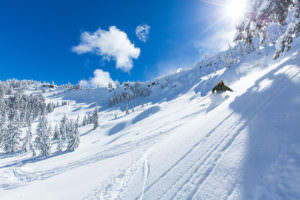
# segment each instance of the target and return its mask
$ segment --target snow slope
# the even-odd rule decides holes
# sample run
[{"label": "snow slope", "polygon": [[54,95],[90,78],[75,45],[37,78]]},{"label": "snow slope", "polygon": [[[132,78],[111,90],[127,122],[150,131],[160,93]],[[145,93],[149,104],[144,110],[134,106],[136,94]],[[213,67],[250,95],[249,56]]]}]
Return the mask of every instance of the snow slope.
[{"label": "snow slope", "polygon": [[[65,113],[70,118],[82,117],[93,110],[96,103],[100,108],[99,119],[100,127],[93,131],[91,124],[80,128],[81,144],[75,152],[58,154],[54,152],[48,159],[32,158],[29,154],[15,155],[0,155],[0,199],[7,199],[130,199],[206,199],[300,199],[300,81],[299,52],[296,47],[288,54],[276,61],[272,60],[273,47],[269,47],[258,53],[253,53],[242,58],[240,63],[229,68],[201,69],[198,66],[166,77],[162,77],[154,80],[165,84],[153,85],[149,97],[140,97],[130,101],[130,112],[127,116],[124,111],[126,103],[118,104],[110,108],[107,103],[111,93],[102,89],[65,91],[60,89],[50,90],[45,94],[47,101],[68,101],[69,105],[57,108],[48,118],[53,125],[59,121]],[[215,95],[209,92],[218,80],[224,80],[235,92]]]}]

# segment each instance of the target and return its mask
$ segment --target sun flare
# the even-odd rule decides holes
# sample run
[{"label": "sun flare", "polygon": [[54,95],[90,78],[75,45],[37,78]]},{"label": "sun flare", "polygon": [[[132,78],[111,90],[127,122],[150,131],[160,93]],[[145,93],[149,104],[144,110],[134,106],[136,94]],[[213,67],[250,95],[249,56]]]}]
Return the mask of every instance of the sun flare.
[{"label": "sun flare", "polygon": [[246,0],[228,0],[224,5],[224,9],[223,11],[226,18],[227,18],[232,21],[231,22],[235,23],[240,20],[244,16],[246,9]]}]

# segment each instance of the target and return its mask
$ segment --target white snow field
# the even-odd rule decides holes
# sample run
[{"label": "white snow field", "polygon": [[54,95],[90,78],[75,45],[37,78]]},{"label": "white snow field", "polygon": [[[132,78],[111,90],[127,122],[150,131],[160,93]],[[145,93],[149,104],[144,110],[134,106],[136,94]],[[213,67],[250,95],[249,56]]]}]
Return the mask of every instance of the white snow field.
[{"label": "white snow field", "polygon": [[[130,101],[128,116],[125,112],[125,102],[108,107],[108,99],[112,93],[104,89],[89,89],[75,90],[53,89],[44,93],[48,101],[68,101],[69,104],[55,109],[48,117],[48,121],[54,125],[59,122],[64,114],[73,119],[78,115],[82,118],[87,112],[92,112],[96,102],[99,107],[99,119],[100,127],[95,130],[89,125],[80,128],[80,147],[71,153],[53,153],[47,158],[32,158],[30,154],[10,155],[2,154],[0,161],[0,200],[55,200],[96,199],[111,200],[115,199],[132,200],[161,200],[175,199],[182,200],[189,199],[202,200],[243,199],[256,200],[276,199],[292,200],[300,199],[300,51],[295,47],[289,53],[275,61],[272,59],[274,48],[270,47],[243,57],[239,63],[229,68],[218,67],[214,68],[197,66],[156,80],[159,84],[152,85],[150,95],[146,97],[140,97]],[[211,89],[221,79],[235,91],[221,94],[211,94]]]}]

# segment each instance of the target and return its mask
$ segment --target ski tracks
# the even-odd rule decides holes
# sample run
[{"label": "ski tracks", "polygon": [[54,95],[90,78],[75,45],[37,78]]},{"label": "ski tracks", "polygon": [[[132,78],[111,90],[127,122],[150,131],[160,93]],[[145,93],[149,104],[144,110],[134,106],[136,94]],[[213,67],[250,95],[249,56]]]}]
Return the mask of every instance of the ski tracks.
[{"label": "ski tracks", "polygon": [[[201,152],[206,143],[208,138],[202,142],[201,141],[196,148],[192,149],[195,154],[197,153],[202,156],[189,167],[185,172],[182,177],[179,178],[165,194],[161,199],[192,199],[194,195],[201,186],[209,176],[214,169],[218,162],[221,158],[223,154],[231,145],[234,140],[238,135],[236,131],[234,135],[224,134],[225,136],[221,138],[218,142],[208,142],[214,144],[209,147],[207,151],[201,154]],[[235,123],[224,131],[226,133],[232,130],[237,128],[241,121],[237,121]],[[210,131],[206,137],[210,137],[212,133]],[[230,119],[230,115],[227,119]],[[225,123],[225,120],[221,124]]]},{"label": "ski tracks", "polygon": [[112,176],[112,177],[109,182],[104,183],[99,187],[94,190],[94,193],[83,199],[86,200],[90,200],[94,199],[105,200],[107,199],[112,200],[122,199],[122,193],[125,192],[129,185],[139,169],[142,169],[143,175],[143,184],[141,190],[141,194],[138,200],[143,200],[145,187],[146,187],[147,182],[150,171],[150,165],[148,160],[148,156],[150,155],[152,150],[151,146],[142,156],[141,158],[133,162],[132,163],[127,169],[123,170],[122,170],[117,174]]},{"label": "ski tracks", "polygon": [[144,160],[144,165],[143,170],[144,178],[142,192],[139,198],[139,200],[143,200],[144,194],[148,179],[150,172],[150,164],[148,160],[148,157],[152,150],[153,149],[149,149],[144,155],[142,159]]},{"label": "ski tracks", "polygon": [[[278,92],[284,88],[286,84],[282,79],[279,83],[277,92],[272,92],[268,97],[263,99],[254,109],[248,106],[247,111],[249,114],[249,120],[245,122],[238,119],[233,121],[232,125],[223,130],[218,131],[219,133],[223,132],[223,137],[217,136],[220,138],[218,142],[208,142],[212,144],[204,154],[201,154],[201,145],[205,145],[208,141],[216,137],[212,137],[222,125],[223,129],[227,121],[233,118],[232,113],[230,114],[214,128],[209,132],[206,135],[205,139],[201,139],[193,148],[189,150],[188,154],[198,151],[201,156],[198,161],[194,163],[184,172],[182,176],[177,179],[163,195],[160,199],[199,199],[201,195],[201,188],[207,179],[211,174],[224,154],[231,146],[235,140],[246,126],[278,93]],[[227,194],[225,199],[229,198],[236,187],[237,183],[233,183],[233,186]],[[292,79],[297,76],[299,72],[293,74],[289,74]],[[189,155],[185,155],[185,158],[180,160],[182,161],[186,159]],[[168,170],[169,172],[176,168],[173,166],[171,170]],[[180,164],[181,163],[177,163],[176,166]],[[249,105],[246,102],[245,105]]]}]

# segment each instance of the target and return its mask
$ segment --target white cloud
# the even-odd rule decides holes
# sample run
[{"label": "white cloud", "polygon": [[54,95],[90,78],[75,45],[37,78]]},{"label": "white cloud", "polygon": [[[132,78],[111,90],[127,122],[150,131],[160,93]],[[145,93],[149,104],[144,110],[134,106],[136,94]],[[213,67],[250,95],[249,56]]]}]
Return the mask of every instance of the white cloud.
[{"label": "white cloud", "polygon": [[148,36],[150,32],[150,26],[146,24],[142,24],[144,25],[140,25],[136,27],[136,35],[140,41],[141,40],[142,42],[146,42],[148,38]]},{"label": "white cloud", "polygon": [[128,38],[126,33],[116,28],[115,26],[111,26],[108,31],[100,29],[92,33],[88,32],[83,32],[81,35],[81,41],[79,45],[72,48],[72,51],[80,54],[89,53],[93,53],[102,56],[106,59],[110,59],[112,58],[116,60],[116,68],[119,68],[124,71],[128,72],[132,69],[133,65],[132,59],[137,59],[140,54],[140,49],[135,47]]},{"label": "white cloud", "polygon": [[113,80],[111,78],[109,72],[106,72],[100,69],[96,69],[94,72],[94,77],[89,78],[89,80],[82,80],[78,83],[83,87],[88,88],[107,88],[109,83],[111,83],[113,87],[115,84]]}]

